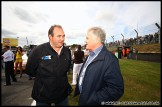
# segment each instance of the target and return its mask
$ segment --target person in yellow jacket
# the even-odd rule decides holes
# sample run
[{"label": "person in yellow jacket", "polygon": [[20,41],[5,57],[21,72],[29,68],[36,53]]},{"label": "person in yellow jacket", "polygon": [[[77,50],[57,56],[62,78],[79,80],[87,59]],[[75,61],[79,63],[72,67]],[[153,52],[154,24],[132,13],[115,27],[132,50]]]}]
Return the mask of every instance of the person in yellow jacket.
[{"label": "person in yellow jacket", "polygon": [[17,69],[19,66],[20,70],[20,77],[22,77],[22,54],[23,56],[22,52],[22,48],[19,46],[16,51],[15,56],[15,69],[14,73],[16,76],[17,72]]}]

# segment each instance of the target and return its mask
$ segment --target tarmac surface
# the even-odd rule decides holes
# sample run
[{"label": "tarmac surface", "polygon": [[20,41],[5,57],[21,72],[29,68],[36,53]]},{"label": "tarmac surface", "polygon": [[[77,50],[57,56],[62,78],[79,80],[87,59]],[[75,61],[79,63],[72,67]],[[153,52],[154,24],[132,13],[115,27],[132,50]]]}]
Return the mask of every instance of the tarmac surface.
[{"label": "tarmac surface", "polygon": [[5,78],[4,69],[1,69],[1,106],[35,106],[35,101],[31,98],[32,86],[33,88],[34,79],[30,80],[28,80],[28,75],[24,73],[23,74],[21,78],[20,79],[20,74],[16,74],[17,82],[12,82],[12,78],[11,81],[11,85],[7,86],[4,86],[5,82]]}]

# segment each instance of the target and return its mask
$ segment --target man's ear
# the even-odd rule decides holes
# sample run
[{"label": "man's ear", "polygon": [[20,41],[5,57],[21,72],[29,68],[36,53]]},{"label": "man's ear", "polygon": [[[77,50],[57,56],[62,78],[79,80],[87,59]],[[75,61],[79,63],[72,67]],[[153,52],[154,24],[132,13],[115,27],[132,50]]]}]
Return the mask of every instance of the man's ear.
[{"label": "man's ear", "polygon": [[52,35],[50,35],[52,34],[48,35],[50,40],[52,39]]},{"label": "man's ear", "polygon": [[97,44],[101,42],[99,37],[97,37],[96,36],[95,41]]}]

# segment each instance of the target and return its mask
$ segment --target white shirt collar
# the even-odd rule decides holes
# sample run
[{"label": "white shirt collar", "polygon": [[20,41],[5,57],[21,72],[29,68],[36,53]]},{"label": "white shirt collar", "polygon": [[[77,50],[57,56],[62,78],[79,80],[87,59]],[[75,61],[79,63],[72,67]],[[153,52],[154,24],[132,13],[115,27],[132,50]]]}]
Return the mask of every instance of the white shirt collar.
[{"label": "white shirt collar", "polygon": [[[61,51],[63,47],[64,46],[62,46],[59,51],[58,54],[59,56],[61,52]],[[50,42],[50,44],[52,48],[52,44]]]}]

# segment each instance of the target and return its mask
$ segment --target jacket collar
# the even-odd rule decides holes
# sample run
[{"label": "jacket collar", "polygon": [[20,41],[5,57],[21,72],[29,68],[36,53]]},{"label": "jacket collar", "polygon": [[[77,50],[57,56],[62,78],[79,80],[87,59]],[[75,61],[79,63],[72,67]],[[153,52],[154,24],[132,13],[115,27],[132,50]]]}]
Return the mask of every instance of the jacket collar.
[{"label": "jacket collar", "polygon": [[92,62],[99,60],[104,60],[105,54],[107,50],[107,49],[104,45],[103,47],[99,54],[98,55]]},{"label": "jacket collar", "polygon": [[[98,55],[92,62],[99,60],[104,60],[105,52],[106,54],[107,49],[104,45],[103,47],[99,54]],[[88,58],[87,56],[84,62],[86,62],[86,61]]]},{"label": "jacket collar", "polygon": [[[52,47],[50,44],[50,42],[47,43],[48,47],[50,47],[50,50],[55,53],[58,54]],[[60,47],[62,48],[60,54],[61,56],[61,54],[65,54],[65,46]]]}]

